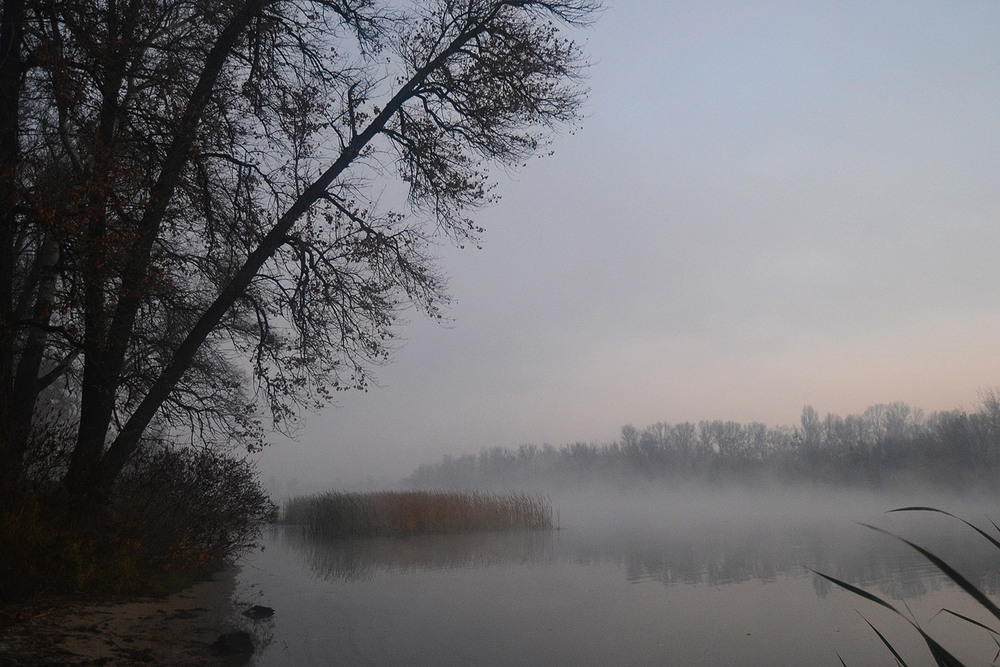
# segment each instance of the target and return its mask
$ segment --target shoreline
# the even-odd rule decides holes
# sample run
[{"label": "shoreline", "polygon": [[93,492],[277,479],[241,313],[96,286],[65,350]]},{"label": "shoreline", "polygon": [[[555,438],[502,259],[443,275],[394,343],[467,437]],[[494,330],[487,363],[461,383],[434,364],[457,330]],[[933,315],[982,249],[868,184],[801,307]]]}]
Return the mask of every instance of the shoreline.
[{"label": "shoreline", "polygon": [[246,663],[250,655],[218,656],[211,646],[223,634],[243,629],[234,602],[236,568],[231,566],[217,572],[207,579],[166,597],[114,598],[103,600],[60,598],[29,601],[17,619],[0,629],[0,662],[10,666],[67,665],[237,665]]}]

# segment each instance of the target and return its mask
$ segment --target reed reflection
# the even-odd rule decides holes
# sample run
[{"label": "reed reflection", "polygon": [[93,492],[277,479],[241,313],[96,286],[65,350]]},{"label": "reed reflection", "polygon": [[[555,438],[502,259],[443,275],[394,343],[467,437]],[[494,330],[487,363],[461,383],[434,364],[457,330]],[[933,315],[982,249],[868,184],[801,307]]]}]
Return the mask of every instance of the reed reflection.
[{"label": "reed reflection", "polygon": [[325,580],[351,581],[371,579],[380,573],[469,568],[481,568],[505,564],[540,564],[552,562],[554,556],[554,533],[550,531],[528,530],[421,536],[398,538],[366,538],[346,539],[328,538],[311,534],[296,526],[287,526],[281,532],[283,542],[303,556],[312,571]]}]

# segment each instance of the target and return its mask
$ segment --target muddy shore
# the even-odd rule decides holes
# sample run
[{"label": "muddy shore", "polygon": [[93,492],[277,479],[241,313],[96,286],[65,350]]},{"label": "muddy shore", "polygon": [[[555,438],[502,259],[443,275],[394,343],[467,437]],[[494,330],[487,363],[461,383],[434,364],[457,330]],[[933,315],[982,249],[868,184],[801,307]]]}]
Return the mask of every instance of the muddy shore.
[{"label": "muddy shore", "polygon": [[230,569],[216,573],[211,580],[200,582],[178,593],[163,598],[116,598],[98,601],[63,598],[33,601],[8,612],[8,617],[0,628],[0,664],[13,666],[64,665],[167,665],[243,665],[249,658],[248,654],[221,655],[213,645],[221,635],[235,631],[252,629],[240,615],[234,600],[235,570]]}]

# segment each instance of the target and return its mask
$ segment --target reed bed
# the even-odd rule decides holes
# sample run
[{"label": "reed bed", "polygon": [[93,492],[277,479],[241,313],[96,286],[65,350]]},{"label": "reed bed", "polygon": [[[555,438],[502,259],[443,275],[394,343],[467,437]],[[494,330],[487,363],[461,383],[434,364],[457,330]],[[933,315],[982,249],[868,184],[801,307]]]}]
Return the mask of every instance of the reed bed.
[{"label": "reed bed", "polygon": [[513,529],[548,529],[553,527],[551,501],[546,497],[538,494],[512,493],[505,494],[413,491],[357,493],[334,492],[291,499],[285,509],[284,522],[304,526],[311,533],[328,537],[408,536],[421,534],[508,530]]}]

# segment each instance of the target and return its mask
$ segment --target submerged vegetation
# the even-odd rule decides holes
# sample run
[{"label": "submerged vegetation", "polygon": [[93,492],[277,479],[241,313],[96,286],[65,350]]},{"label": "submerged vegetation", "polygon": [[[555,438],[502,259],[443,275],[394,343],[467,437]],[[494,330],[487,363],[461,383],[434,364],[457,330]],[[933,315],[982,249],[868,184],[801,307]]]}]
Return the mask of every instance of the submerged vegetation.
[{"label": "submerged vegetation", "polygon": [[545,496],[522,493],[508,494],[406,491],[358,493],[335,492],[292,499],[285,508],[284,519],[286,523],[303,525],[312,533],[328,537],[404,536],[431,533],[446,533],[516,529],[547,529],[553,526],[551,502]]},{"label": "submerged vegetation", "polygon": [[[972,598],[986,612],[994,619],[992,627],[953,610],[941,609],[942,613],[949,614],[986,632],[990,633],[997,647],[997,653],[993,658],[993,665],[1000,656],[1000,626],[996,625],[1000,618],[1000,607],[989,598],[983,590],[960,573],[945,560],[930,550],[904,538],[894,535],[874,526],[866,526],[872,529],[895,537],[919,553],[947,578]],[[882,597],[820,572],[814,573],[860,597],[892,611],[910,624],[923,640],[936,665],[940,667],[960,667],[964,664],[919,625],[910,612],[906,614]],[[930,512],[942,514],[958,520],[974,530],[996,548],[1000,550],[1000,541],[982,529],[965,520],[938,509],[929,507],[903,507],[890,512]],[[866,622],[899,664],[905,667],[906,663],[891,642],[865,617]],[[992,525],[1000,538],[1000,526],[991,521]]]},{"label": "submerged vegetation", "polygon": [[421,465],[407,480],[415,488],[496,488],[513,484],[545,487],[601,481],[670,480],[686,478],[704,481],[728,479],[819,482],[865,488],[883,488],[902,481],[929,482],[939,486],[966,489],[975,486],[992,489],[1000,466],[1000,390],[983,391],[979,408],[973,412],[949,411],[926,414],[900,402],[871,406],[861,414],[821,416],[811,405],[803,409],[799,427],[773,427],[757,422],[749,424],[718,420],[673,424],[661,422],[641,429],[626,424],[619,440],[604,444],[578,442],[560,447],[526,444],[514,450],[498,447],[456,457],[446,456],[438,463]]}]

